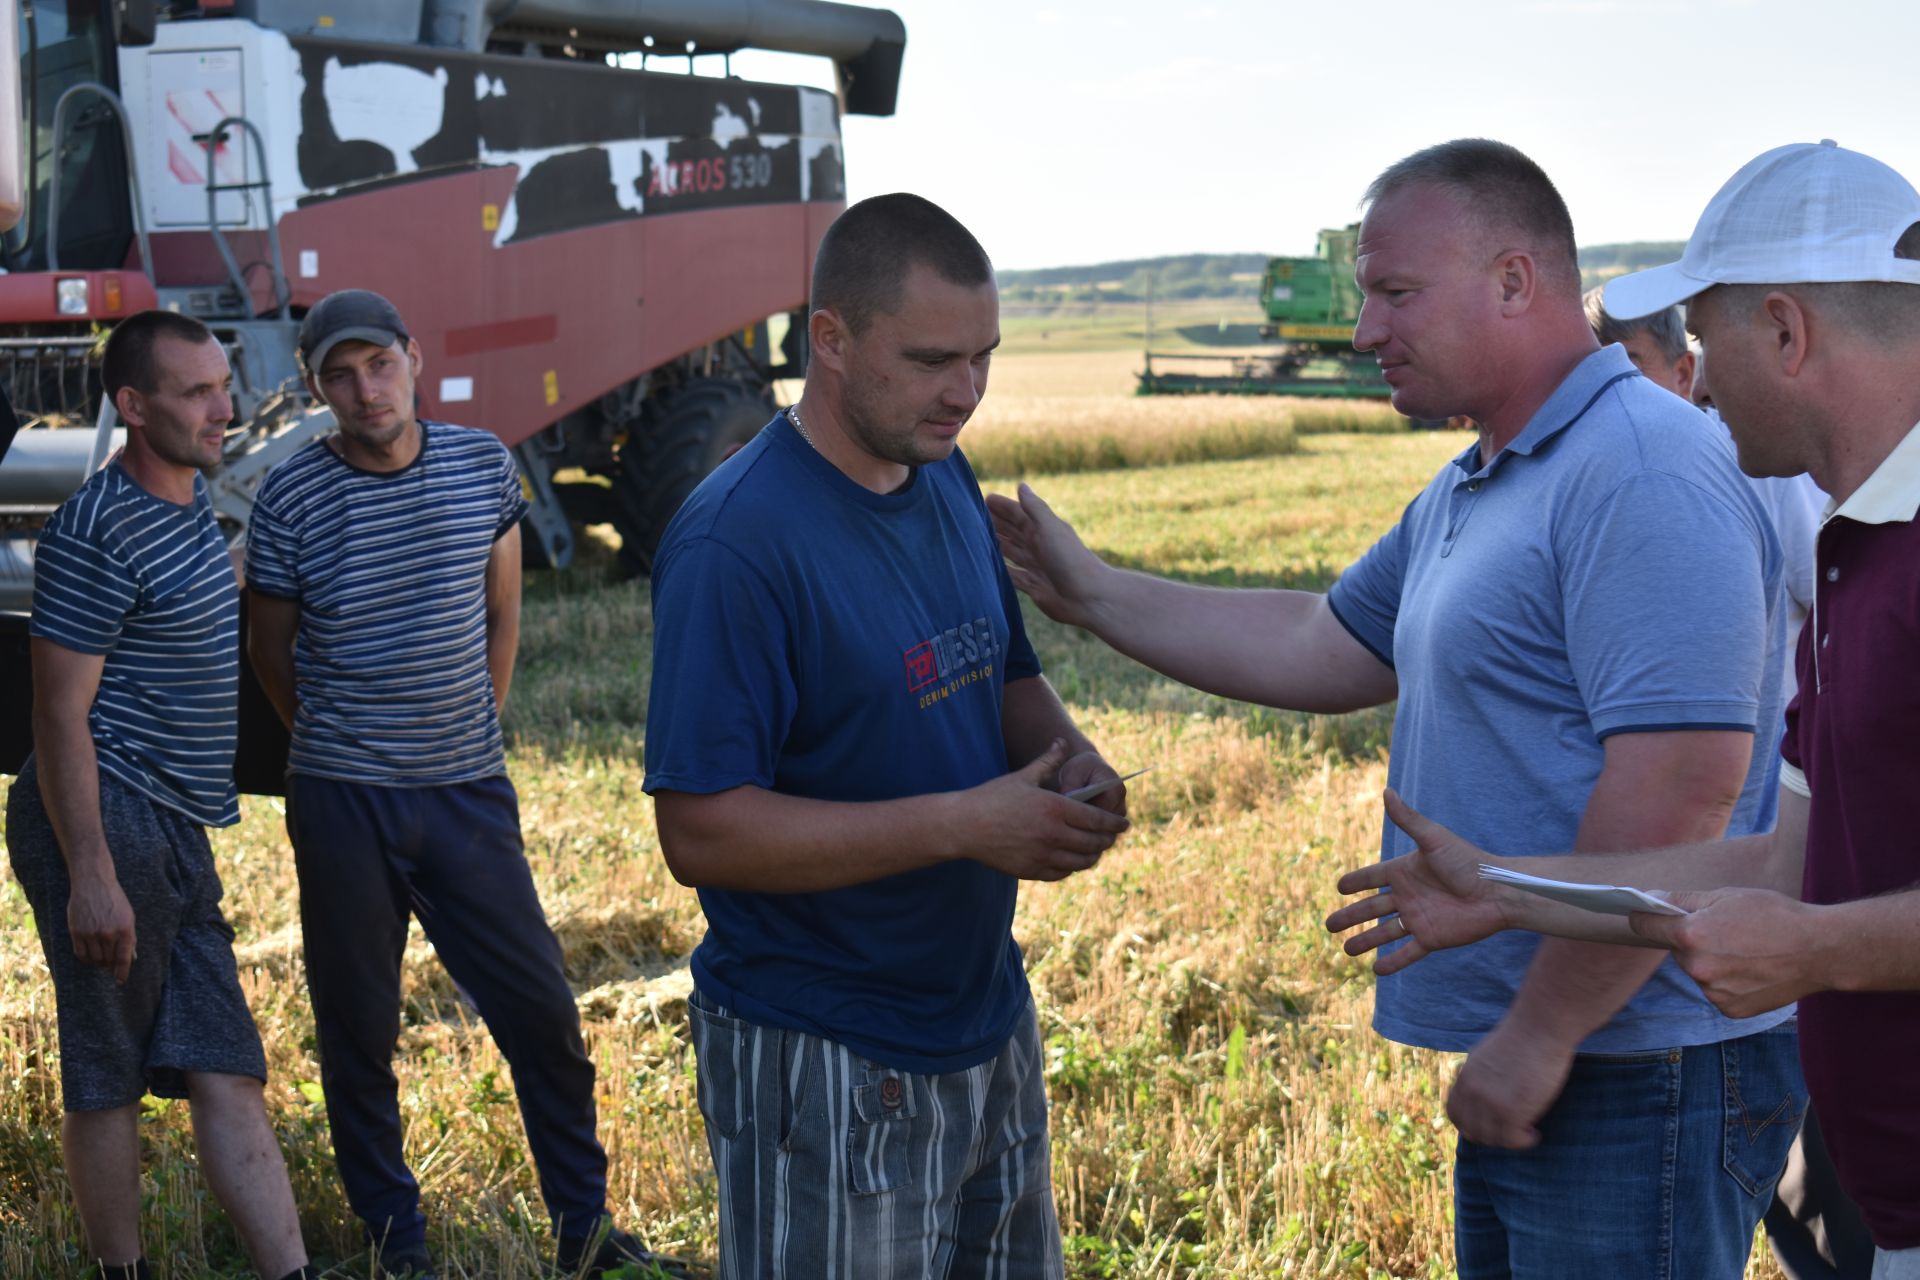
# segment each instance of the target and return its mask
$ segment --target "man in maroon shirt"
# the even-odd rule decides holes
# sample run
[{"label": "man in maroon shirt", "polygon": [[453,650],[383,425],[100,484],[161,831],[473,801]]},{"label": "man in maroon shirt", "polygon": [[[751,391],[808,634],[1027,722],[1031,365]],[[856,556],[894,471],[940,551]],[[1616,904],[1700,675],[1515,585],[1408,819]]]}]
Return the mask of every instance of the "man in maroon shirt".
[{"label": "man in maroon shirt", "polygon": [[[1410,941],[1375,964],[1384,973],[1505,928],[1669,948],[1724,1013],[1745,1017],[1799,1000],[1801,1053],[1806,1079],[1842,1183],[1861,1208],[1877,1247],[1874,1280],[1920,1280],[1920,973],[1920,853],[1911,812],[1920,769],[1920,479],[1920,194],[1888,166],[1828,142],[1775,148],[1744,166],[1711,201],[1679,262],[1615,280],[1606,288],[1607,311],[1627,319],[1686,301],[1689,326],[1710,357],[1716,398],[1749,475],[1810,474],[1833,499],[1817,543],[1816,601],[1798,646],[1799,696],[1787,713],[1779,826],[1770,834],[1650,852],[1529,859],[1493,858],[1387,796],[1388,814],[1418,842],[1417,853],[1344,876],[1342,892],[1381,891],[1331,915],[1330,930],[1381,921],[1346,942],[1354,955],[1406,936]],[[1480,879],[1482,863],[1583,883],[1659,886],[1686,915],[1606,915]]]}]

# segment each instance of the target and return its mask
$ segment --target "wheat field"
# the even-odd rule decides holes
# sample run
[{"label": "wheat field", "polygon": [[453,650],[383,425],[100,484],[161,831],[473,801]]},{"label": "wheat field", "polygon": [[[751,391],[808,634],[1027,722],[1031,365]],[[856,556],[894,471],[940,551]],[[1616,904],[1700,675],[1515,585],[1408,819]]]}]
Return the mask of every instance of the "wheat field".
[{"label": "wheat field", "polygon": [[[1046,1041],[1057,1197],[1072,1277],[1448,1277],[1450,1132],[1442,1108],[1453,1059],[1391,1045],[1368,1030],[1372,976],[1321,930],[1336,873],[1376,852],[1389,712],[1333,719],[1247,708],[1179,687],[1028,610],[1036,646],[1063,698],[1117,767],[1157,766],[1132,790],[1133,831],[1093,870],[1059,884],[1025,886],[1016,918]],[[697,900],[667,875],[641,773],[651,625],[645,583],[618,583],[592,562],[567,574],[532,576],[507,730],[530,862],[563,948],[599,1081],[600,1130],[611,1160],[611,1203],[623,1223],[707,1271],[714,1262],[714,1187],[697,1110],[685,1020],[686,958],[703,933]],[[1290,453],[1027,477],[1111,559],[1219,584],[1325,587],[1467,438],[1458,434],[1297,434]],[[409,1156],[420,1177],[444,1276],[541,1277],[551,1248],[505,1065],[416,930],[405,957],[406,1010],[398,1061]],[[270,1102],[315,1256],[338,1278],[370,1271],[333,1173],[303,981],[294,878],[278,800],[248,797],[240,825],[214,834],[244,983],[268,1049]],[[0,1276],[82,1277],[87,1270],[58,1146],[57,1059],[51,993],[24,900],[9,878],[0,892],[0,1114]],[[185,1107],[152,1102],[143,1121],[146,1248],[164,1276],[247,1276],[233,1233],[197,1175]],[[963,443],[980,453],[1021,430],[1079,431],[1059,400],[1097,416],[1130,404],[1118,356],[1017,354],[997,360],[992,397]],[[1204,430],[1209,410],[1186,399],[1151,403],[1161,431]],[[1750,1276],[1778,1275],[1758,1258]]]}]

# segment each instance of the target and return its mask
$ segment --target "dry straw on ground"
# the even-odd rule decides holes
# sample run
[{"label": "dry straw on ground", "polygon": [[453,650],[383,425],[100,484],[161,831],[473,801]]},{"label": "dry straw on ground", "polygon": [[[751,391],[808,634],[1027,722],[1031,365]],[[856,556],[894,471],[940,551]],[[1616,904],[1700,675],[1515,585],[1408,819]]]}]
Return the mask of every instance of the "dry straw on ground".
[{"label": "dry straw on ground", "polygon": [[[1392,1046],[1368,1030],[1372,977],[1321,931],[1337,871],[1375,855],[1389,718],[1384,711],[1336,720],[1234,706],[1160,680],[1082,635],[1037,620],[1032,633],[1056,685],[1116,765],[1158,765],[1133,788],[1134,831],[1092,871],[1056,885],[1027,887],[1016,918],[1046,1037],[1058,1204],[1074,1277],[1447,1276],[1451,1133],[1442,1112],[1451,1059]],[[532,580],[509,730],[530,860],[565,952],[594,1060],[616,1212],[655,1242],[710,1265],[714,1258],[714,1188],[697,1111],[685,1022],[686,957],[703,932],[697,901],[666,874],[641,780],[650,621],[644,584],[602,585],[584,577]],[[1364,548],[1463,439],[1455,436],[1312,437],[1292,456],[1058,477],[1040,483],[1046,496],[1112,558],[1222,584],[1320,586]],[[406,955],[407,1004],[397,1063],[409,1150],[448,1277],[538,1277],[550,1247],[507,1068],[417,934]],[[310,1242],[338,1277],[367,1272],[333,1174],[302,974],[295,885],[278,801],[253,798],[241,825],[216,836],[246,987],[269,1051],[271,1114],[284,1142]],[[0,1096],[0,1275],[83,1276],[73,1204],[61,1172],[52,999],[23,899],[10,883],[0,893],[0,1073],[16,1083]],[[157,1103],[144,1123],[147,1246],[168,1276],[244,1276],[235,1238],[198,1179],[184,1107]]]}]

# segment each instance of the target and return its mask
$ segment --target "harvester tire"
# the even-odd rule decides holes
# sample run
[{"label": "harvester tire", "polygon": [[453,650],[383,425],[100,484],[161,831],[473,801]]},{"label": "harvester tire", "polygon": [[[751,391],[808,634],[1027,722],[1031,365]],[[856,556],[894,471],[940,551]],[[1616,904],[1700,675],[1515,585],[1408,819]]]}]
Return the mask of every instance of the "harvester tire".
[{"label": "harvester tire", "polygon": [[620,562],[627,574],[649,574],[660,539],[671,519],[699,482],[740,446],[750,441],[771,418],[776,410],[765,390],[732,379],[704,378],[685,383],[654,402],[622,452],[612,488],[614,523],[621,536]]}]

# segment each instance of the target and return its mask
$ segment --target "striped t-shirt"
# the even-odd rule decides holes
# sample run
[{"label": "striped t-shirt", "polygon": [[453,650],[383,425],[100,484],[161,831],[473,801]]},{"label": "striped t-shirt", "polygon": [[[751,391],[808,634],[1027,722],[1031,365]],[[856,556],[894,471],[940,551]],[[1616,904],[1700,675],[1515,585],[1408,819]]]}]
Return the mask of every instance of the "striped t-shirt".
[{"label": "striped t-shirt", "polygon": [[147,797],[206,825],[232,825],[239,817],[233,767],[236,746],[238,686],[238,592],[232,566],[202,478],[195,476],[193,502],[182,506],[149,494],[115,461],[96,473],[57,510],[42,531],[36,553],[31,634],[78,653],[106,655],[89,722],[99,769]]},{"label": "striped t-shirt", "polygon": [[495,542],[527,511],[513,457],[495,436],[478,430],[423,420],[421,453],[401,471],[375,472],[354,467],[322,440],[309,445],[270,473],[257,495],[250,523],[246,564],[248,587],[259,594],[297,601],[300,607],[295,649],[297,707],[289,761],[290,772],[362,783],[402,786],[441,785],[502,774],[505,760],[486,646],[486,567]]}]

